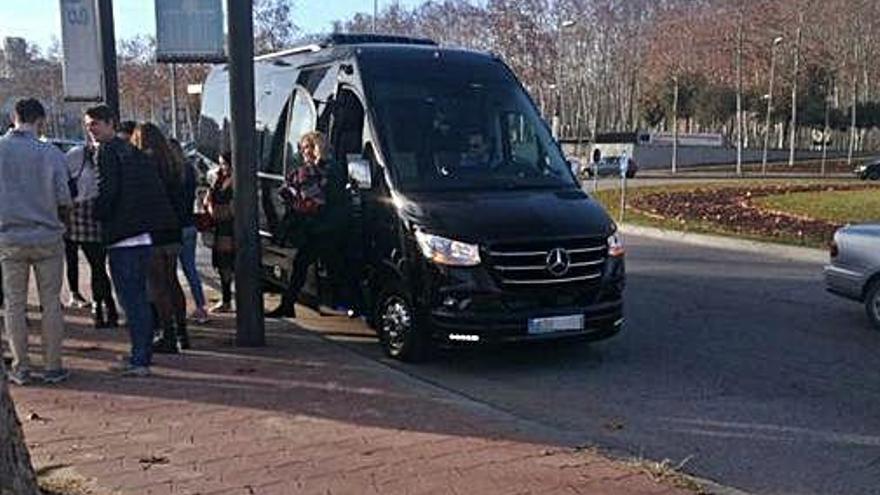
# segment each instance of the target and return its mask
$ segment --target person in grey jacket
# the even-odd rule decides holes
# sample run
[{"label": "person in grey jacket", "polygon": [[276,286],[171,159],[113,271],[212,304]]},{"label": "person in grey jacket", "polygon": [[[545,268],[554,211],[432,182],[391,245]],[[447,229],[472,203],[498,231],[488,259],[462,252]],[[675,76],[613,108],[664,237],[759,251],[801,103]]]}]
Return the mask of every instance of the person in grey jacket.
[{"label": "person in grey jacket", "polygon": [[0,262],[3,270],[3,284],[6,298],[5,323],[13,358],[12,367],[8,374],[10,381],[19,385],[27,385],[31,380],[28,351],[27,318],[28,280],[32,268],[36,275],[42,312],[43,348],[46,368],[42,379],[48,383],[57,383],[67,378],[68,374],[62,365],[61,349],[63,340],[64,326],[60,298],[62,280],[64,248],[62,237],[65,231],[64,217],[71,202],[68,186],[68,174],[64,155],[54,145],[38,141],[37,135],[46,118],[45,109],[38,100],[30,98],[17,101],[14,108],[14,127],[0,139]]}]

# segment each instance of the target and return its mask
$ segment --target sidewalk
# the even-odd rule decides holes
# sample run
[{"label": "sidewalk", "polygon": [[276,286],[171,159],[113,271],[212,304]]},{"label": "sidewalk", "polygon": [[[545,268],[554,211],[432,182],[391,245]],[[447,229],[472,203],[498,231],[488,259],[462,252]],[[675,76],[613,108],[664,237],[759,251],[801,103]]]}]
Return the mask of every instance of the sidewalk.
[{"label": "sidewalk", "polygon": [[[639,467],[611,461],[588,449],[576,449],[503,413],[474,404],[450,392],[424,384],[286,322],[267,323],[267,347],[239,349],[233,345],[234,316],[215,317],[206,326],[193,326],[193,350],[177,356],[156,355],[153,378],[119,378],[105,370],[127,347],[125,330],[91,330],[86,310],[67,310],[68,337],[65,343],[66,366],[74,373],[69,382],[56,386],[12,387],[12,391],[36,468],[56,480],[81,487],[75,494],[344,494],[680,494],[693,493],[653,479]],[[34,335],[38,335],[38,321],[33,322]]]}]

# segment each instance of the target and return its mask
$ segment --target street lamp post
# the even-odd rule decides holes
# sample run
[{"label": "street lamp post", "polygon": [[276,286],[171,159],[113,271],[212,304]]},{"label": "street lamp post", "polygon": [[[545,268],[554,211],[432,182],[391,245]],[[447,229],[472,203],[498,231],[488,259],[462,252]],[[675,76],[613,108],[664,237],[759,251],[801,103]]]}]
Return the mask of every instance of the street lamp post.
[{"label": "street lamp post", "polygon": [[802,34],[804,18],[804,13],[800,12],[798,18],[798,24],[796,36],[792,81],[791,104],[792,108],[790,125],[789,144],[789,167],[793,167],[795,159],[795,152],[797,137],[797,102],[798,80]]},{"label": "street lamp post", "polygon": [[773,95],[774,85],[774,81],[776,49],[782,42],[784,38],[778,35],[773,41],[771,47],[771,61],[769,79],[769,85],[767,97],[767,107],[765,129],[762,164],[762,175],[766,175],[767,171],[768,153],[770,131]]},{"label": "street lamp post", "polygon": [[562,67],[564,60],[562,56],[563,48],[563,36],[564,30],[575,25],[577,21],[569,19],[560,22],[559,28],[557,34],[557,64],[555,90],[556,97],[555,108],[552,124],[553,135],[558,139],[561,137],[562,114],[562,95],[563,91],[562,80]]}]

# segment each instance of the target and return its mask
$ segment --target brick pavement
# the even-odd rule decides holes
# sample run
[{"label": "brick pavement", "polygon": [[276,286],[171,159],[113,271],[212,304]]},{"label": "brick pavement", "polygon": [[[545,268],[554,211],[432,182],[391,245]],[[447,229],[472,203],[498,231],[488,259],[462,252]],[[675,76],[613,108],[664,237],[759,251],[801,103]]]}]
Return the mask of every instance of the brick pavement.
[{"label": "brick pavement", "polygon": [[[101,494],[683,494],[691,492],[654,480],[636,467],[607,459],[591,450],[574,449],[498,411],[474,405],[452,393],[424,384],[286,322],[267,324],[267,347],[254,349],[233,347],[234,317],[214,317],[208,325],[193,328],[193,350],[178,356],[157,355],[153,378],[119,378],[105,370],[127,347],[124,330],[91,330],[85,311],[67,310],[68,337],[65,343],[66,365],[74,372],[70,382],[57,386],[13,387],[13,394],[37,468],[85,480],[86,493]],[[36,321],[31,344],[39,341]]]}]

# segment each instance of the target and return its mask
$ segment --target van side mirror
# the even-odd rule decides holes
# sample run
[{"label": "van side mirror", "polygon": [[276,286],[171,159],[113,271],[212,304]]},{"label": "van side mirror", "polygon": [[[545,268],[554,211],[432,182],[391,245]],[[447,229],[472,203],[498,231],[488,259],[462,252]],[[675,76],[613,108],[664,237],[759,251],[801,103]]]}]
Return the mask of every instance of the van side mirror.
[{"label": "van side mirror", "polygon": [[371,171],[370,163],[368,160],[361,158],[356,158],[348,162],[348,175],[350,180],[354,181],[360,190],[368,190],[372,188]]}]

